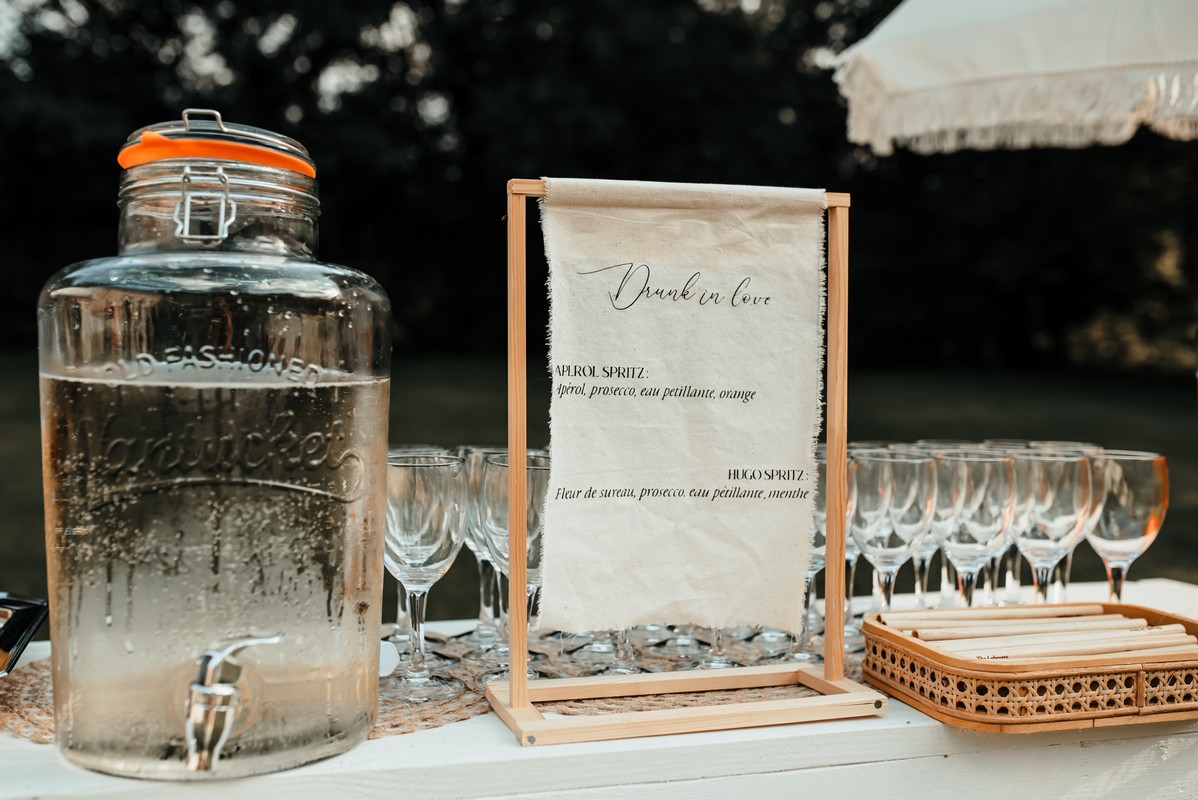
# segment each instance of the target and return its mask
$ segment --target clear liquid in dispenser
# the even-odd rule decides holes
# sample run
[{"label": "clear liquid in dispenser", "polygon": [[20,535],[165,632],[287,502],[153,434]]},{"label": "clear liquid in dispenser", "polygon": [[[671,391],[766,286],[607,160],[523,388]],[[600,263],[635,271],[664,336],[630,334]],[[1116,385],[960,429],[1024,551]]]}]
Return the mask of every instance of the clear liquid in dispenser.
[{"label": "clear liquid in dispenser", "polygon": [[288,374],[246,372],[216,381],[198,370],[176,366],[128,382],[76,369],[68,376],[42,373],[42,394],[48,506],[47,545],[56,549],[50,577],[55,637],[71,644],[53,652],[56,687],[69,687],[56,701],[56,726],[61,746],[72,759],[95,769],[151,777],[206,778],[182,771],[187,693],[203,650],[238,637],[281,633],[282,643],[248,648],[236,657],[244,665],[241,707],[215,778],[280,769],[279,751],[296,764],[346,749],[345,736],[364,737],[363,715],[374,715],[379,613],[376,595],[381,561],[383,487],[372,484],[385,474],[388,382],[325,374],[309,385]]}]

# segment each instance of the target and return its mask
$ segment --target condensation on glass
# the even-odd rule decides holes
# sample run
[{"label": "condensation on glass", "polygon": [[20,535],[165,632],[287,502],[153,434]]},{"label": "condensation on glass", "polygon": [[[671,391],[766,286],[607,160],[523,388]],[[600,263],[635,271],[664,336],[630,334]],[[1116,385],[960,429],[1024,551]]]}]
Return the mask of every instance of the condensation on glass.
[{"label": "condensation on glass", "polygon": [[215,112],[190,110],[181,119],[135,131],[123,148],[118,255],[72,265],[49,280],[38,305],[47,551],[51,597],[56,736],[63,754],[80,765],[119,775],[186,780],[239,776],[281,769],[344,751],[366,738],[376,711],[390,341],[390,307],[381,287],[361,272],[315,260],[319,204],[311,159],[299,143],[268,131],[223,122]]}]

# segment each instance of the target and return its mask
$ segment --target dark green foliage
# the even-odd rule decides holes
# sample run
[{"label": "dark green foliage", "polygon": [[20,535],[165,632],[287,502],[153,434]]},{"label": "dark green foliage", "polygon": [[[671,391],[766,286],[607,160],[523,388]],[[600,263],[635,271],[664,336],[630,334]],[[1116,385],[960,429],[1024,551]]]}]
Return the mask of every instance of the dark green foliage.
[{"label": "dark green foliage", "polygon": [[[1195,146],[1142,133],[1125,147],[919,156],[904,152],[880,161],[844,140],[844,108],[829,73],[812,65],[817,49],[838,50],[867,33],[895,4],[889,0],[766,1],[751,14],[727,0],[568,2],[564,0],[416,0],[396,6],[361,2],[229,0],[217,4],[61,1],[16,16],[23,34],[0,68],[0,214],[7,246],[1,334],[12,344],[32,342],[34,297],[47,276],[71,261],[113,252],[117,148],[131,130],[193,106],[218,107],[228,119],[279,130],[303,141],[317,158],[323,193],[323,258],[360,267],[385,282],[397,309],[397,347],[408,352],[499,352],[503,336],[504,181],[547,175],[819,186],[852,193],[852,357],[854,364],[1058,365],[1079,360],[1125,366],[1147,360],[1108,342],[1093,352],[1070,350],[1068,332],[1102,314],[1125,320],[1151,341],[1181,342],[1192,318],[1196,245]],[[320,75],[343,62],[367,78],[353,91],[322,97]],[[534,304],[529,321],[534,345],[546,310]],[[365,34],[390,18],[416,24]],[[1172,271],[1157,268],[1162,252],[1174,259]],[[534,253],[530,281],[544,279]]]}]

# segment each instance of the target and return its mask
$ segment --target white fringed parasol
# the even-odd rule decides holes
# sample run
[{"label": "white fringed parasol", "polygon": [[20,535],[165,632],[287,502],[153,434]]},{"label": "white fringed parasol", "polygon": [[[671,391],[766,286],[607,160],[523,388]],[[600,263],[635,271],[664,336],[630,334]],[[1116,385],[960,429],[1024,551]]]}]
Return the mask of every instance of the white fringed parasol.
[{"label": "white fringed parasol", "polygon": [[923,153],[978,149],[1112,145],[1127,141],[1142,124],[1173,139],[1198,139],[1198,0],[906,0],[869,35],[834,59],[835,79],[849,103],[848,138],[886,156],[898,145]]}]

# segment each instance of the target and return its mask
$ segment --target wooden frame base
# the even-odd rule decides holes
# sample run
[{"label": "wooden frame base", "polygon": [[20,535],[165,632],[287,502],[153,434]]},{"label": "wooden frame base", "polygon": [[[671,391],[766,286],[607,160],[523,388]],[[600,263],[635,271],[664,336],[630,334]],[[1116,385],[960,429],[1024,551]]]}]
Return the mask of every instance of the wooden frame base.
[{"label": "wooden frame base", "polygon": [[[733,669],[588,678],[549,679],[526,682],[529,704],[518,706],[512,704],[508,682],[488,683],[485,694],[496,712],[524,746],[662,735],[873,716],[885,713],[887,702],[886,696],[848,680],[829,681],[819,667],[772,665]],[[589,715],[546,716],[531,703],[779,686],[800,684],[819,692],[820,696]]]},{"label": "wooden frame base", "polygon": [[[828,603],[825,619],[826,661],[822,668],[782,665],[638,675],[527,681],[526,579],[526,470],[512,468],[509,472],[509,669],[512,681],[489,683],[485,694],[496,712],[523,745],[600,740],[828,720],[879,715],[886,710],[886,696],[844,678],[843,649],[844,604]],[[828,508],[845,508],[847,429],[847,287],[849,194],[828,193],[827,372],[826,380]],[[547,194],[544,180],[512,179],[507,186],[508,271],[508,451],[511,464],[523,463],[527,450],[526,253],[526,199]],[[585,716],[544,716],[532,703],[541,702],[780,686],[801,684],[819,692],[821,696]],[[832,598],[845,596],[845,514],[828,514],[826,537],[826,595]]]}]

